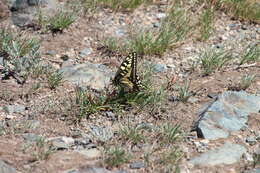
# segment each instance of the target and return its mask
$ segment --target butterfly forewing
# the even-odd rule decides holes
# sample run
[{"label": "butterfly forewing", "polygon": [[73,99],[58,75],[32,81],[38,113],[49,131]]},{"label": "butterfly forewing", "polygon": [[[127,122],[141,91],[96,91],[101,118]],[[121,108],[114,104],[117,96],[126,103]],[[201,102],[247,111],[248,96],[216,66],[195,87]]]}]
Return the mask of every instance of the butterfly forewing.
[{"label": "butterfly forewing", "polygon": [[136,72],[137,72],[137,53],[133,52],[128,55],[122,63],[117,72],[113,82],[114,82],[115,85],[120,85],[126,91],[139,91],[142,87],[141,82]]}]

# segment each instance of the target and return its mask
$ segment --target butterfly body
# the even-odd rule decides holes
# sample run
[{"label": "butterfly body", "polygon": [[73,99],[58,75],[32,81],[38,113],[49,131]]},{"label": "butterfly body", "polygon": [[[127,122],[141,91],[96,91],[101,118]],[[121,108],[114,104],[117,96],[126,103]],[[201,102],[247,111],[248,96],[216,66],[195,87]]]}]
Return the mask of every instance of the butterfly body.
[{"label": "butterfly body", "polygon": [[124,89],[124,93],[125,92],[139,91],[143,87],[139,78],[137,74],[137,53],[133,52],[134,53],[130,53],[125,59],[120,66],[117,72],[113,81],[114,84],[119,86]]}]

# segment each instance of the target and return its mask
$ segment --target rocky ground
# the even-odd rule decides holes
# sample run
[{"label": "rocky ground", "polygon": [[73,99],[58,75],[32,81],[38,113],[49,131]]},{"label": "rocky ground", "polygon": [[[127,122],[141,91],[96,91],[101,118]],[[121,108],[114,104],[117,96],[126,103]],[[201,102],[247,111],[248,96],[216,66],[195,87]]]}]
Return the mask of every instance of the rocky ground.
[{"label": "rocky ground", "polygon": [[[123,40],[131,38],[134,29],[139,31],[145,29],[158,30],[166,17],[169,2],[161,0],[148,5],[142,5],[132,11],[126,10],[115,11],[105,6],[100,7],[83,15],[82,11],[77,13],[76,20],[67,28],[60,32],[55,33],[34,27],[35,9],[35,1],[0,1],[0,28],[11,28],[15,32],[21,31],[28,37],[33,37],[40,40],[40,51],[41,65],[62,74],[62,83],[50,85],[53,80],[52,73],[45,74],[38,69],[39,76],[32,72],[22,85],[14,75],[5,78],[4,69],[4,55],[0,54],[0,121],[0,173],[85,173],[162,172],[203,173],[205,172],[254,173],[260,172],[260,55],[259,51],[260,29],[259,23],[242,20],[220,10],[214,13],[214,20],[211,33],[208,39],[202,41],[199,31],[194,27],[179,41],[173,43],[162,55],[145,53],[139,60],[138,73],[145,74],[148,70],[148,64],[152,64],[151,75],[149,72],[150,85],[156,92],[153,105],[142,106],[135,104],[118,109],[105,109],[93,108],[94,112],[88,115],[83,114],[79,119],[80,112],[75,100],[77,93],[74,88],[90,88],[86,94],[91,104],[94,97],[108,89],[113,88],[111,81],[122,59],[127,53],[123,51],[116,51],[106,42],[110,38],[114,38],[117,43],[123,44]],[[208,52],[213,52],[220,50],[224,50],[232,55],[227,63],[209,74],[205,75],[205,70],[201,64],[201,58]],[[189,11],[190,23],[195,27],[202,9],[206,8],[205,4],[193,6],[193,1],[187,4]],[[46,13],[51,13],[67,2],[45,0],[45,5],[41,7]],[[242,58],[248,51],[247,47],[256,45],[255,60],[240,64]],[[188,86],[186,81],[190,81],[187,100],[180,96],[181,90]],[[245,83],[245,77],[253,77],[249,84]],[[167,85],[160,93],[161,85]],[[146,80],[145,75],[141,75],[142,80]]]}]

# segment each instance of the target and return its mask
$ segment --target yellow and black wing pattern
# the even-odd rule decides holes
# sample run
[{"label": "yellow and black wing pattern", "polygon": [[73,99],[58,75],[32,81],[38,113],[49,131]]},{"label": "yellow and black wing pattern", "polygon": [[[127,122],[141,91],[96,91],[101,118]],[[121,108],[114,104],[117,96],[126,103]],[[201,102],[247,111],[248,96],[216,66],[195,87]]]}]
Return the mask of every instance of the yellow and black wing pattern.
[{"label": "yellow and black wing pattern", "polygon": [[125,92],[140,91],[140,89],[144,88],[144,87],[141,83],[140,79],[137,74],[137,54],[136,52],[132,52],[127,56],[120,66],[117,72],[113,81],[114,84],[119,86],[124,89]]}]

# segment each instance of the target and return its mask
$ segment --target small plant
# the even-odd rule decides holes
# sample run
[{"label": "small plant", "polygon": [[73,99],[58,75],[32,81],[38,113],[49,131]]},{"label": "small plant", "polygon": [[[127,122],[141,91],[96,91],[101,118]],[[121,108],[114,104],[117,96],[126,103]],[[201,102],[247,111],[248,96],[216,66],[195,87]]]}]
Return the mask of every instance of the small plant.
[{"label": "small plant", "polygon": [[136,34],[133,34],[131,39],[130,40],[126,45],[127,48],[131,50],[135,51],[140,54],[148,54],[163,55],[164,52],[168,49],[173,46],[173,44],[183,39],[190,29],[189,23],[189,19],[187,16],[186,11],[185,11],[181,9],[176,8],[169,10],[168,15],[163,21],[162,21],[160,29],[157,31],[151,31],[147,30],[143,31],[137,31]]},{"label": "small plant", "polygon": [[54,152],[54,150],[50,148],[52,147],[46,142],[45,141],[43,137],[39,137],[36,141],[34,146],[34,150],[33,154],[35,158],[35,160],[46,160],[50,154]]},{"label": "small plant", "polygon": [[74,22],[76,18],[74,13],[72,12],[70,12],[61,10],[59,11],[55,14],[56,15],[50,17],[48,20],[48,28],[54,33],[58,32],[62,32],[63,30],[67,28]]},{"label": "small plant", "polygon": [[229,90],[237,91],[244,90],[246,90],[249,86],[250,88],[250,86],[255,78],[255,75],[245,75],[241,78],[240,82],[234,85],[229,86],[228,89]]},{"label": "small plant", "polygon": [[214,48],[213,50],[209,50],[205,52],[201,55],[201,65],[203,69],[203,75],[208,75],[221,68],[231,59],[231,55],[230,54],[223,51],[216,51]]},{"label": "small plant", "polygon": [[240,85],[242,87],[239,87],[243,90],[247,89],[252,83],[255,78],[255,75],[244,75],[241,80]]},{"label": "small plant", "polygon": [[130,158],[129,154],[128,154],[122,149],[118,147],[114,147],[116,148],[112,148],[106,152],[106,154],[105,163],[110,167],[115,167],[123,164],[128,162]]},{"label": "small plant", "polygon": [[126,140],[130,140],[133,144],[137,144],[141,142],[144,142],[145,138],[141,133],[140,134],[141,129],[137,127],[131,127],[130,125],[126,127],[122,127],[119,132],[119,133],[122,137],[123,138]]},{"label": "small plant", "polygon": [[63,82],[63,80],[62,73],[58,71],[53,71],[48,73],[50,74],[47,76],[47,82],[50,89],[54,89]]},{"label": "small plant", "polygon": [[258,5],[257,1],[252,1],[234,0],[224,0],[226,1],[221,1],[219,6],[222,11],[224,11],[229,14],[240,19],[252,21],[257,23],[258,22],[260,21],[260,16],[259,3]]},{"label": "small plant", "polygon": [[177,100],[183,102],[187,102],[190,96],[192,96],[192,94],[189,90],[190,86],[190,81],[186,80],[188,81],[185,81],[185,85],[180,87],[179,88],[179,92],[177,96]]},{"label": "small plant", "polygon": [[83,118],[87,118],[92,114],[96,113],[103,110],[108,110],[112,109],[110,105],[107,104],[107,98],[106,96],[101,94],[99,95],[94,95],[87,91],[85,91],[79,87],[77,87],[75,91],[76,95],[75,99],[75,103],[73,103],[75,107],[76,111],[76,116],[79,121]]},{"label": "small plant", "polygon": [[180,127],[180,125],[172,126],[171,124],[167,123],[168,124],[164,124],[161,128],[160,133],[161,138],[160,142],[164,143],[165,144],[173,143],[177,141],[181,136]]},{"label": "small plant", "polygon": [[163,167],[163,171],[161,170],[163,172],[180,172],[179,164],[180,160],[183,155],[181,151],[176,147],[171,147],[171,148],[164,152],[160,154],[160,158],[159,163],[160,165],[164,165]]},{"label": "small plant", "polygon": [[251,62],[255,62],[260,61],[260,45],[256,44],[249,46],[244,52],[244,54],[242,56],[239,64],[241,65],[245,63]]},{"label": "small plant", "polygon": [[4,67],[3,71],[5,75],[5,78],[12,77],[16,79],[18,83],[23,84],[27,79],[31,71],[39,62],[39,57],[40,55],[39,50],[40,46],[39,42],[35,39],[31,39],[24,33],[13,33],[10,31],[6,29],[0,29],[0,54],[2,54],[4,58],[3,61],[3,67]]},{"label": "small plant", "polygon": [[253,166],[256,167],[258,165],[260,165],[260,154],[258,153],[254,153],[253,158],[254,162],[253,160]]},{"label": "small plant", "polygon": [[200,30],[201,38],[203,41],[207,40],[210,36],[211,33],[213,29],[212,22],[213,24],[214,12],[212,9],[207,9],[205,10],[204,10],[201,16],[201,25]]}]

